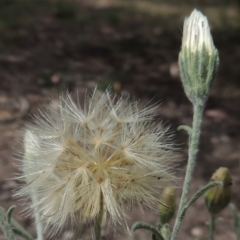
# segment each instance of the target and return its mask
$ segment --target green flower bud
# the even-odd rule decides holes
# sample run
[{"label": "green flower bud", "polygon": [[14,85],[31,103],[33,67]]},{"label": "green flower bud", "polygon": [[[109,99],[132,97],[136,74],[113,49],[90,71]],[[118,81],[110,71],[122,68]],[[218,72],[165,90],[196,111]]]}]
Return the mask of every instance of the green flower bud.
[{"label": "green flower bud", "polygon": [[219,61],[218,52],[213,43],[212,37],[210,31],[207,18],[199,11],[195,10],[191,14],[189,18],[186,18],[184,23],[182,43],[181,51],[179,55],[179,62],[180,74],[183,84],[186,95],[193,104],[200,100],[204,104],[207,99],[218,65]]},{"label": "green flower bud", "polygon": [[165,188],[161,197],[159,207],[159,214],[162,225],[163,224],[169,223],[172,218],[174,215],[176,207],[176,202],[175,204],[176,199],[176,195],[175,188],[170,187],[166,187],[168,188]]},{"label": "green flower bud", "polygon": [[223,182],[223,186],[220,186],[214,187],[208,190],[205,194],[205,203],[208,210],[211,214],[216,214],[218,213],[226,207],[229,203],[231,199],[231,190],[232,180],[230,172],[227,167],[220,167],[220,168],[216,170],[212,176],[211,181],[219,181]]}]

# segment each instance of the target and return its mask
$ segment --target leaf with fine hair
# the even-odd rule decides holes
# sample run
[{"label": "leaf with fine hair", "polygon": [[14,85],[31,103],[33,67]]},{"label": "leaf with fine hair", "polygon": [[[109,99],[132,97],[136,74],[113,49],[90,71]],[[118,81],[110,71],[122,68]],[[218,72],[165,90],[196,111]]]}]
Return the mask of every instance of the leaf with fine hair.
[{"label": "leaf with fine hair", "polygon": [[0,226],[3,231],[4,234],[8,240],[16,240],[13,230],[12,230],[10,225],[6,220],[6,215],[4,209],[0,207]]},{"label": "leaf with fine hair", "polygon": [[138,229],[145,229],[151,231],[155,237],[153,235],[153,238],[151,239],[164,240],[163,236],[162,235],[156,227],[144,222],[137,222],[133,224],[132,229],[133,232],[137,230]]},{"label": "leaf with fine hair", "polygon": [[15,205],[14,205],[10,207],[7,212],[7,221],[10,225],[11,223],[12,214],[14,210],[16,207]]}]

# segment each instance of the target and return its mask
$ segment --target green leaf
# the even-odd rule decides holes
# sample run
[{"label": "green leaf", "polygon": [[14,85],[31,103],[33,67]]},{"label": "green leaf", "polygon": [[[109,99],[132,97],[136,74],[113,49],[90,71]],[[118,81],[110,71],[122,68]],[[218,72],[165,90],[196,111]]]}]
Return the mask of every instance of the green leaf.
[{"label": "green leaf", "polygon": [[13,230],[12,230],[10,225],[6,220],[6,213],[5,215],[4,210],[5,209],[1,208],[0,215],[0,226],[2,229],[4,234],[8,240],[16,240]]},{"label": "green leaf", "polygon": [[7,221],[10,225],[11,224],[11,220],[12,214],[14,210],[16,207],[15,205],[14,205],[10,207],[7,212]]},{"label": "green leaf", "polygon": [[[155,240],[155,239],[158,240],[164,240],[163,236],[161,234],[157,229],[156,227],[151,225],[147,223],[141,222],[137,222],[133,224],[132,229],[133,232],[137,230],[138,229],[145,229],[151,231],[155,236],[152,236],[152,239]],[[156,238],[154,237],[156,236]]]},{"label": "green leaf", "polygon": [[189,135],[190,137],[192,134],[192,128],[190,126],[184,125],[180,125],[177,129],[178,131],[183,130],[187,131],[187,132]]}]

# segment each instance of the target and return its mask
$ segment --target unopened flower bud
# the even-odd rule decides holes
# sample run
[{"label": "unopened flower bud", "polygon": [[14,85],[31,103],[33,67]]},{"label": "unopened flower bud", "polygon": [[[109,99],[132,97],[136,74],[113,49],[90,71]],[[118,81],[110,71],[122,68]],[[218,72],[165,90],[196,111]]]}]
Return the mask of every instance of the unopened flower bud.
[{"label": "unopened flower bud", "polygon": [[169,223],[172,218],[174,215],[176,207],[176,202],[175,204],[176,199],[176,195],[175,188],[170,187],[166,187],[168,188],[165,188],[161,197],[160,202],[161,202],[159,206],[159,214],[162,225],[163,224]]},{"label": "unopened flower bud", "polygon": [[194,10],[189,17],[185,19],[184,25],[181,51],[179,55],[179,63],[180,73],[186,95],[192,103],[200,100],[204,103],[208,97],[209,93],[219,61],[218,52],[213,43],[207,18],[203,15],[200,11]]},{"label": "unopened flower bud", "polygon": [[220,167],[220,168],[216,170],[212,176],[211,181],[219,181],[223,182],[223,186],[217,186],[210,189],[205,193],[205,203],[208,210],[211,214],[216,214],[218,213],[226,207],[229,203],[231,199],[231,190],[232,180],[230,172],[227,167]]}]

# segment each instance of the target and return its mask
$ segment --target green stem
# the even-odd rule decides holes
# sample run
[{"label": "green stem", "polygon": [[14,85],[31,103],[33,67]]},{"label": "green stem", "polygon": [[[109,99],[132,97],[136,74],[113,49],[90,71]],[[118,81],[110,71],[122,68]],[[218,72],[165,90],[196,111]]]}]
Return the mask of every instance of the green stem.
[{"label": "green stem", "polygon": [[103,215],[103,207],[101,203],[100,211],[98,215],[95,219],[94,222],[94,233],[93,240],[100,240],[101,238],[101,227]]},{"label": "green stem", "polygon": [[238,212],[234,204],[230,204],[230,208],[232,213],[233,219],[233,225],[237,236],[237,240],[240,240],[240,219],[238,215]]},{"label": "green stem", "polygon": [[[44,240],[43,233],[43,225],[41,221],[40,216],[38,212],[36,209],[35,205],[37,205],[38,201],[38,199],[34,189],[30,189],[30,195],[32,203],[33,209],[33,213],[34,215],[36,228],[37,238],[36,240]],[[29,161],[29,157],[27,157],[25,156],[23,161],[25,162]],[[31,182],[32,180],[30,179],[26,179],[27,183]],[[28,170],[23,170],[26,171]],[[26,149],[26,146],[25,147]]]},{"label": "green stem", "polygon": [[[37,236],[37,240],[44,240],[43,235],[43,225],[41,221],[39,213],[36,211],[35,207],[33,207],[33,211],[35,219],[36,228]],[[37,204],[38,200],[36,195],[33,189],[32,189],[30,194],[33,206],[36,204]]]},{"label": "green stem", "polygon": [[181,213],[186,203],[188,198],[188,194],[193,173],[195,166],[196,158],[198,150],[199,140],[200,134],[200,130],[203,112],[204,108],[204,104],[203,103],[199,101],[194,104],[194,112],[192,129],[191,136],[189,136],[191,140],[190,142],[188,154],[188,161],[185,179],[184,181],[183,190],[181,197],[180,204],[175,223],[172,234],[171,240],[176,240],[182,220],[181,217]]},{"label": "green stem", "polygon": [[208,239],[213,240],[214,240],[215,230],[215,215],[213,214],[211,214],[210,224],[209,228],[209,232],[210,238]]}]

